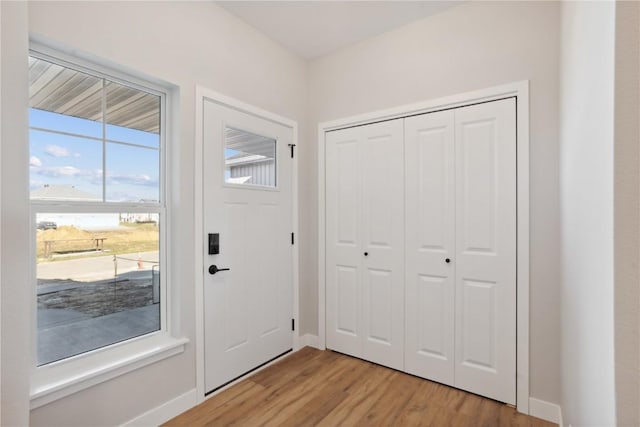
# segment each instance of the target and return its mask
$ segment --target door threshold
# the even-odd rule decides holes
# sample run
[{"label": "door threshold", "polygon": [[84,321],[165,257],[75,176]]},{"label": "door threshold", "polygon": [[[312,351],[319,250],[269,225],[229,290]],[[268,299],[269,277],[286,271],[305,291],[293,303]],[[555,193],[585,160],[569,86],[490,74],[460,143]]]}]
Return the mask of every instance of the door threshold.
[{"label": "door threshold", "polygon": [[206,397],[213,393],[242,378],[247,376],[252,373],[268,364],[280,358],[293,351],[293,349],[289,349],[284,352],[272,358],[242,374],[209,391],[204,393]]}]

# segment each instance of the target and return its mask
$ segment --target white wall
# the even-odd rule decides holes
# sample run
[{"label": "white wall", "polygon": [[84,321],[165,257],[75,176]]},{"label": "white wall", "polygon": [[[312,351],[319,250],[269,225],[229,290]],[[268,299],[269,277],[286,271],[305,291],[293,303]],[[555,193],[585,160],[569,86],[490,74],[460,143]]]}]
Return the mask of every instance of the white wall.
[{"label": "white wall", "polygon": [[0,30],[2,46],[0,96],[2,115],[2,160],[0,181],[3,185],[1,206],[2,262],[1,270],[2,296],[1,304],[2,344],[0,380],[2,411],[1,425],[27,425],[28,419],[30,333],[31,329],[30,313],[31,294],[26,282],[29,275],[29,233],[27,197],[28,193],[28,170],[24,165],[28,165],[27,138],[27,92],[22,89],[27,87],[27,64],[25,54],[27,47],[27,35],[24,29],[27,24],[27,10],[25,2],[0,2],[1,16]]},{"label": "white wall", "polygon": [[640,2],[616,2],[615,68],[615,194],[614,238],[615,242],[615,358],[616,403],[617,423],[621,426],[640,426],[640,286],[640,213],[640,26]]},{"label": "white wall", "polygon": [[[194,254],[194,162],[195,86],[198,84],[300,122],[303,133],[307,99],[306,63],[288,52],[211,2],[36,2],[22,3],[15,8],[28,8],[28,20],[9,21],[5,11],[11,7],[2,1],[3,77],[6,54],[14,51],[23,56],[24,68],[14,74],[10,83],[15,96],[10,98],[3,92],[2,101],[10,102],[14,111],[26,97],[26,31],[173,84],[179,88],[179,132],[173,152],[178,168],[171,184],[175,195],[173,210],[177,224],[172,233],[172,248],[178,255],[172,280],[181,309],[181,331],[192,340],[185,353],[122,376],[32,411],[30,421],[31,425],[115,425],[126,421],[195,387],[195,328],[194,307],[199,297],[194,294],[194,259],[201,254]],[[25,392],[28,388],[29,375],[22,369],[4,379],[6,363],[29,354],[29,291],[28,274],[19,269],[28,263],[28,228],[25,207],[28,194],[26,171],[28,148],[24,138],[15,141],[10,152],[3,132],[3,184],[11,183],[11,197],[23,201],[17,205],[21,215],[11,218],[14,230],[5,229],[5,220],[10,214],[6,198],[2,202],[2,245],[11,243],[14,256],[23,260],[6,269],[7,247],[2,247],[3,323],[18,325],[2,336],[3,386],[12,379],[17,382],[10,391],[20,407],[15,410],[21,417],[10,419],[11,401],[2,400],[3,417],[24,425]],[[23,118],[10,128],[14,134],[27,128]],[[25,176],[20,175],[18,188],[14,188],[16,168],[24,170]],[[14,309],[5,309],[13,302],[19,303]],[[4,36],[13,30],[11,42]],[[6,164],[17,166],[7,171]],[[5,296],[16,291],[15,298]],[[300,140],[301,152],[306,143]],[[8,87],[3,79],[2,90]],[[6,238],[18,234],[15,240]]]},{"label": "white wall", "polygon": [[[531,283],[530,392],[532,397],[555,403],[560,402],[560,342],[559,319],[560,313],[559,212],[558,106],[559,4],[550,2],[469,2],[310,62],[309,70],[310,94],[310,139],[316,135],[318,122],[527,79],[531,81],[530,119],[531,171]],[[306,289],[303,325],[308,333],[317,333],[317,281]],[[315,148],[303,159],[316,177],[317,152]],[[313,227],[317,226],[317,203],[308,211]],[[303,266],[305,271],[317,278],[317,266]],[[315,180],[310,180],[305,191],[317,193]],[[318,238],[316,232],[313,236],[315,244]]]},{"label": "white wall", "polygon": [[561,97],[561,140],[562,301],[562,406],[565,425],[582,426],[611,426],[616,425],[614,373],[614,162],[614,70],[615,2],[562,2]]}]

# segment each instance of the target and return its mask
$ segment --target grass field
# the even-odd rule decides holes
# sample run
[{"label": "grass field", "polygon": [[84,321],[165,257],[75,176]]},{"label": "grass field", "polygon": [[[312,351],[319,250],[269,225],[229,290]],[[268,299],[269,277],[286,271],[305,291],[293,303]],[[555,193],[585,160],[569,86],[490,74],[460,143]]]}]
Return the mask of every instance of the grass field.
[{"label": "grass field", "polygon": [[[139,252],[155,251],[159,250],[159,229],[157,225],[152,223],[140,224],[122,223],[118,229],[101,231],[91,231],[83,230],[70,226],[59,226],[58,229],[38,230],[36,240],[38,262],[45,262],[63,259],[60,255],[65,254],[78,258],[109,254],[123,254]],[[95,252],[95,238],[104,238],[103,252]],[[51,241],[51,252],[53,256],[45,258],[45,241]]]}]

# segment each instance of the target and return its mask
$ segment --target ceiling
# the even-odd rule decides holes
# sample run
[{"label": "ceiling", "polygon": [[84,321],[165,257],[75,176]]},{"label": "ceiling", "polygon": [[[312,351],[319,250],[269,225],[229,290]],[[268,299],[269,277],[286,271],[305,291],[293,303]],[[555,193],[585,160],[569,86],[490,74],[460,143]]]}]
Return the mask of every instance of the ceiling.
[{"label": "ceiling", "polygon": [[216,1],[217,4],[293,52],[306,59],[313,59],[332,52],[342,47],[385,32],[411,22],[437,13],[462,2],[458,1],[328,1]]}]

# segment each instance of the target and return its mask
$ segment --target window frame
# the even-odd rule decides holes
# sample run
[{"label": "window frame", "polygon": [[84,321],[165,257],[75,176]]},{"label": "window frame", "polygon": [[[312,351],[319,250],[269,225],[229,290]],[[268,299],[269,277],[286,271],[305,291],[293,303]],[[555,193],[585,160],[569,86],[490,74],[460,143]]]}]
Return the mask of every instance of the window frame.
[{"label": "window frame", "polygon": [[[31,230],[29,235],[31,267],[30,281],[32,293],[31,326],[31,409],[36,408],[86,388],[163,359],[183,352],[189,339],[177,337],[177,306],[171,299],[171,235],[171,196],[168,183],[171,176],[170,145],[168,138],[173,132],[174,119],[171,114],[173,109],[174,89],[171,85],[89,55],[82,55],[73,50],[52,47],[31,39],[28,55],[160,97],[159,186],[158,203],[107,201],[107,194],[103,192],[102,201],[45,200],[29,199]],[[163,274],[160,284],[160,329],[155,331],[40,366],[37,365],[37,310],[36,287],[37,266],[36,255],[36,217],[41,213],[159,213],[159,259]],[[103,158],[103,191],[106,180],[105,159]],[[102,140],[108,140],[104,134]]]}]

